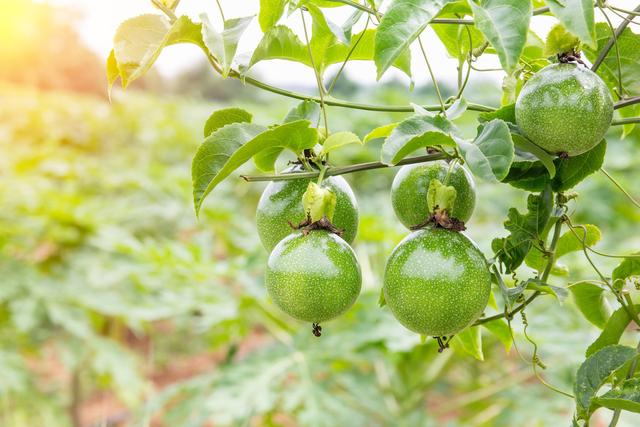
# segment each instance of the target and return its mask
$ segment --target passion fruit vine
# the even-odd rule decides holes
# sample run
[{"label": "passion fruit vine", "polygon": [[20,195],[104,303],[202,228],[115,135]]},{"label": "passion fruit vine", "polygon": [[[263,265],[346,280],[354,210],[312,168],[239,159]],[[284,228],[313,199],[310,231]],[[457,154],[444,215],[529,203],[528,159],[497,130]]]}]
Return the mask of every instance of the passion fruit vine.
[{"label": "passion fruit vine", "polygon": [[491,290],[491,277],[483,254],[472,241],[463,234],[438,228],[425,228],[412,233],[399,243],[388,260],[385,271],[383,290],[386,303],[398,321],[407,328],[423,335],[438,337],[444,337],[455,334],[470,325],[481,316],[488,302]]},{"label": "passion fruit vine", "polygon": [[560,155],[576,156],[590,150],[601,141],[610,125],[613,114],[613,100],[607,87],[600,77],[586,67],[572,63],[558,63],[546,67],[534,75],[523,87],[516,102],[515,109],[516,123],[529,139],[548,152]]}]

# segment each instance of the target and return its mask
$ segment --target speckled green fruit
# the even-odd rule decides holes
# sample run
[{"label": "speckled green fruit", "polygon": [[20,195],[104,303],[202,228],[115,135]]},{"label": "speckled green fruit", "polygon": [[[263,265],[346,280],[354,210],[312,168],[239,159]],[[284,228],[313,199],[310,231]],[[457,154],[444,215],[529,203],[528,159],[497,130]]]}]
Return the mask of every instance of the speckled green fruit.
[{"label": "speckled green fruit", "polygon": [[[258,233],[264,247],[270,252],[284,237],[294,232],[287,221],[297,225],[305,219],[305,214],[302,203],[302,197],[312,179],[295,179],[297,180],[274,181],[268,184],[263,193],[258,204],[256,215]],[[326,178],[322,185],[332,190],[336,196],[336,207],[332,222],[339,229],[344,230],[342,238],[351,244],[356,237],[358,226],[358,210],[356,198],[348,183],[340,176]],[[286,173],[298,171],[299,169],[289,169]]]},{"label": "speckled green fruit", "polygon": [[[432,163],[409,165],[401,167],[393,181],[391,189],[391,197],[393,208],[398,219],[408,228],[424,223],[428,218],[430,214],[427,203],[427,193],[431,179],[437,179],[444,184],[450,165],[444,161],[438,161]],[[455,204],[450,216],[465,222],[469,220],[474,210],[476,199],[475,185],[471,176],[464,168],[456,164],[451,171],[447,184],[454,187],[457,192]]]},{"label": "speckled green fruit", "polygon": [[490,274],[484,256],[474,243],[463,234],[441,229],[423,229],[412,233],[399,243],[388,260],[385,272],[383,289],[386,303],[400,323],[412,331],[429,336],[444,336],[457,333],[478,319],[487,305],[491,289]]},{"label": "speckled green fruit", "polygon": [[347,311],[356,301],[361,289],[361,275],[360,268],[353,250],[344,240],[334,234],[321,230],[315,230],[306,235],[298,232],[286,237],[276,245],[269,258],[266,275],[266,289],[276,305],[284,312],[296,319],[309,322],[318,323],[329,320]]},{"label": "speckled green fruit", "polygon": [[516,123],[529,139],[550,153],[566,153],[571,156],[582,154],[597,145],[604,136],[611,123],[613,112],[613,101],[607,86],[598,75],[581,65],[560,63],[547,66],[532,77],[523,87],[518,97],[515,108]]}]

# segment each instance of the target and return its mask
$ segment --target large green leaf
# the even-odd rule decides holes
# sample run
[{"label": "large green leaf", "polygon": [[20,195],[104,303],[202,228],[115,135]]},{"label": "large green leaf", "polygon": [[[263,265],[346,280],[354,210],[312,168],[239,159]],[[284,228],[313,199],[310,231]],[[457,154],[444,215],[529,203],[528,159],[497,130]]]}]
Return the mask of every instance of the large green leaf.
[{"label": "large green leaf", "polygon": [[587,419],[590,413],[590,409],[592,401],[599,389],[614,371],[622,366],[629,360],[637,355],[636,349],[629,347],[618,345],[612,345],[602,349],[587,358],[583,363],[578,370],[574,387],[574,391],[577,407],[578,418],[583,419]]},{"label": "large green leaf", "polygon": [[[617,88],[620,92],[618,81],[618,57],[617,53],[619,50],[622,81],[626,94],[631,96],[636,95],[640,95],[640,35],[633,32],[630,28],[626,28],[617,39],[617,43],[618,51],[614,48],[610,50],[597,72],[607,83],[612,88]],[[585,49],[587,57],[590,61],[594,61],[598,54],[604,47],[612,35],[611,31],[606,23],[598,23],[596,26],[597,44],[598,46],[597,50],[591,49]]]},{"label": "large green leaf", "polygon": [[[579,227],[576,231],[580,239],[570,230],[564,233],[558,240],[555,252],[555,257],[556,261],[568,253],[579,251],[583,249],[582,239],[588,248],[594,245],[601,239],[601,232],[595,225],[587,224],[585,226],[586,236]],[[531,251],[527,256],[525,261],[528,266],[535,269],[540,272],[544,270],[547,261],[540,251]],[[565,270],[555,267],[551,273],[563,275],[568,273]]]},{"label": "large green leaf", "polygon": [[252,120],[252,114],[240,108],[232,107],[214,111],[207,120],[204,127],[204,137],[206,138],[218,129],[228,124],[243,122],[248,122],[249,124]]},{"label": "large green leaf", "polygon": [[484,35],[496,51],[504,69],[509,73],[514,72],[526,42],[532,10],[531,1],[513,0],[482,0],[479,4],[471,0],[470,5],[473,11],[476,26]]},{"label": "large green leaf", "polygon": [[509,352],[512,346],[513,342],[512,332],[507,322],[503,319],[498,319],[482,324],[482,326],[488,330],[492,334],[502,343],[507,353]]},{"label": "large green leaf", "polygon": [[574,187],[588,176],[599,170],[602,165],[606,151],[606,141],[604,140],[599,144],[587,152],[577,156],[566,159],[557,158],[554,161],[556,172],[555,177],[551,179],[544,165],[539,161],[519,161],[513,162],[508,174],[502,181],[515,187],[530,191],[541,191],[546,185],[551,184],[553,191],[566,191]]},{"label": "large green leaf", "polygon": [[461,347],[462,350],[480,361],[484,361],[483,349],[482,348],[482,341],[481,328],[477,327],[468,327],[454,336],[454,345]]},{"label": "large green leaf", "polygon": [[357,135],[351,132],[347,131],[343,131],[334,133],[327,137],[323,144],[322,153],[326,154],[348,145],[357,144],[362,145],[364,144]]},{"label": "large green leaf", "polygon": [[[612,314],[607,321],[601,333],[595,341],[587,348],[586,353],[587,357],[595,353],[601,349],[607,346],[618,343],[625,330],[631,321],[631,318],[626,310],[622,306]],[[640,309],[640,305],[636,305],[636,310]]]},{"label": "large green leaf", "polygon": [[323,36],[331,34],[336,37],[337,40],[342,43],[350,43],[342,27],[337,25],[327,18],[319,7],[308,0],[301,3],[307,10],[312,17],[314,24],[314,36],[318,37],[319,33]]},{"label": "large green leaf", "polygon": [[548,0],[547,4],[552,14],[556,16],[566,29],[575,35],[585,44],[594,48],[596,43],[596,36],[594,20],[594,5],[592,0]]},{"label": "large green leaf", "polygon": [[386,125],[380,126],[376,128],[371,131],[364,137],[363,142],[367,143],[372,140],[382,138],[387,138],[391,133],[400,123],[391,123]]},{"label": "large green leaf", "polygon": [[285,26],[277,25],[265,33],[263,37],[254,51],[249,64],[249,68],[253,66],[257,63],[264,60],[277,59],[288,60],[301,63],[310,67],[312,66],[310,61],[307,47],[291,29]]},{"label": "large green leaf", "polygon": [[452,123],[444,117],[440,116],[416,115],[404,120],[397,126],[392,131],[383,144],[381,154],[381,161],[388,165],[394,165],[412,152],[420,148],[432,146],[455,146],[456,144],[452,137],[454,131],[454,127]]},{"label": "large green leaf", "polygon": [[617,409],[624,410],[636,413],[640,413],[640,378],[631,378],[626,380],[619,386],[612,389],[603,395],[593,399],[593,403],[600,406],[606,407],[613,410]]},{"label": "large green leaf", "polygon": [[197,151],[192,164],[192,172],[194,192],[194,201],[196,213],[199,212],[203,199],[226,177],[260,151],[276,147],[286,148],[297,154],[308,148],[312,148],[317,142],[318,135],[316,129],[309,127],[310,123],[304,119],[265,130],[265,127],[244,123],[237,123],[225,126],[208,137]]},{"label": "large green leaf", "polygon": [[187,16],[181,16],[172,25],[164,16],[148,14],[128,19],[119,26],[114,37],[113,57],[108,62],[109,79],[112,84],[115,80],[113,65],[115,59],[123,87],[127,87],[130,82],[144,75],[153,64],[165,46],[177,43],[188,42],[202,47],[201,25],[193,23]]},{"label": "large green leaf", "polygon": [[263,32],[266,32],[276,25],[283,14],[285,7],[289,0],[260,0],[260,9],[258,18],[260,26]]},{"label": "large green leaf", "polygon": [[[465,60],[471,49],[479,48],[484,41],[484,37],[480,31],[474,26],[462,25],[440,24],[432,24],[433,29],[440,39],[445,47],[449,56],[459,59]],[[454,14],[445,14],[438,17],[448,17],[455,18]]]},{"label": "large green leaf", "polygon": [[465,141],[458,140],[458,144],[466,163],[469,168],[475,175],[487,180],[494,181],[504,179],[507,175],[514,156],[514,145],[508,125],[503,120],[495,119],[484,125],[473,143]]},{"label": "large green leaf", "polygon": [[[350,60],[362,60],[369,61],[374,60],[374,48],[375,44],[376,30],[369,29],[352,36],[350,44],[346,45],[342,43],[333,43],[327,48],[323,62],[323,67],[333,64],[342,63],[348,56]],[[411,53],[408,49],[400,53],[400,54],[394,61],[392,65],[402,71],[411,78]]]},{"label": "large green leaf", "polygon": [[238,43],[240,38],[252,20],[253,16],[231,19],[224,21],[224,30],[220,33],[212,26],[206,14],[201,14],[202,26],[202,36],[205,44],[210,53],[216,58],[222,67],[222,76],[226,79],[231,68],[236,52]]},{"label": "large green leaf", "polygon": [[553,194],[550,188],[546,187],[539,195],[530,194],[527,201],[528,212],[524,215],[520,213],[514,208],[509,209],[508,217],[503,226],[511,233],[507,238],[497,238],[492,241],[492,248],[497,257],[505,266],[507,273],[513,272],[522,263],[534,244],[538,242],[549,220],[553,205]]},{"label": "large green leaf", "polygon": [[384,15],[377,30],[375,40],[375,51],[374,56],[377,69],[378,80],[384,73],[421,33],[431,21],[450,0],[394,0]]},{"label": "large green leaf", "polygon": [[604,296],[606,289],[599,285],[588,281],[574,283],[568,287],[573,296],[577,307],[587,320],[599,328],[603,329],[611,315],[611,308],[608,302]]}]

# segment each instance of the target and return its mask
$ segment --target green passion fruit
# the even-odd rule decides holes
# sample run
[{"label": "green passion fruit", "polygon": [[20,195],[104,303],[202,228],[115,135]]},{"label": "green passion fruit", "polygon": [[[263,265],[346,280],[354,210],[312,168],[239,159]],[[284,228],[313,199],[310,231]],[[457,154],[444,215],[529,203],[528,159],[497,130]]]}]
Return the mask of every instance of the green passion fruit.
[{"label": "green passion fruit", "polygon": [[559,63],[545,67],[525,83],[517,99],[515,107],[516,123],[529,139],[542,148],[551,153],[564,155],[575,156],[590,150],[602,140],[611,123],[613,112],[613,100],[607,87],[600,77],[586,67],[571,63]]},{"label": "green passion fruit", "polygon": [[450,165],[445,160],[429,163],[403,166],[396,175],[393,181],[391,189],[391,199],[393,208],[397,217],[404,226],[411,228],[425,223],[430,215],[427,202],[427,194],[431,180],[435,179],[454,187],[457,193],[455,204],[450,216],[464,222],[468,221],[473,213],[476,201],[476,195],[475,186],[472,178],[465,168],[457,164],[453,165],[449,173]]},{"label": "green passion fruit", "polygon": [[[269,183],[262,194],[257,207],[256,218],[258,233],[263,246],[270,252],[284,237],[294,232],[289,223],[296,225],[302,222],[306,216],[302,203],[302,197],[312,179],[294,179],[296,180],[274,181]],[[322,182],[322,186],[329,188],[336,196],[336,207],[332,221],[336,228],[343,231],[342,238],[349,243],[353,242],[357,233],[358,225],[358,208],[355,196],[348,183],[341,176],[329,177]],[[302,171],[297,167],[287,169],[284,173],[293,173]]]},{"label": "green passion fruit", "polygon": [[455,334],[477,320],[487,305],[491,289],[491,278],[484,256],[472,241],[463,234],[436,228],[427,228],[413,232],[399,243],[388,260],[385,271],[383,291],[386,303],[399,322],[408,329],[424,335],[439,337]]},{"label": "green passion fruit", "polygon": [[335,234],[322,230],[314,230],[306,234],[299,232],[286,237],[276,245],[268,260],[266,275],[266,288],[274,303],[284,312],[296,319],[316,324],[334,318],[348,310],[355,302],[361,290],[361,271],[354,252],[346,242]]}]

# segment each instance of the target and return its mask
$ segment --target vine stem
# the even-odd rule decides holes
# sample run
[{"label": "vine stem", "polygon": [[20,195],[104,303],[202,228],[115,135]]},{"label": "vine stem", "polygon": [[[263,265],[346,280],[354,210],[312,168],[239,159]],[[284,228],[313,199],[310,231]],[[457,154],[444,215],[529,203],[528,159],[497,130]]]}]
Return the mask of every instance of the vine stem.
[{"label": "vine stem", "polygon": [[324,120],[325,130],[328,135],[329,132],[327,114],[325,106],[325,101],[324,97],[325,89],[324,90],[322,79],[316,66],[312,51],[311,46],[309,39],[305,17],[302,9],[300,9],[300,14],[303,26],[305,39],[307,44],[308,52],[311,64],[313,69],[317,84],[320,101],[320,106]]},{"label": "vine stem", "polygon": [[[630,13],[627,17],[627,19],[622,22],[614,32],[613,36],[608,40],[602,51],[601,51],[590,69],[595,72],[601,65],[611,49],[615,44],[617,39],[627,27],[631,19],[633,19],[635,15]],[[633,12],[640,12],[640,6],[637,6]]]},{"label": "vine stem", "polygon": [[[346,174],[368,170],[394,167],[411,164],[428,162],[452,158],[448,153],[441,152],[426,155],[413,157],[404,159],[394,165],[388,165],[381,162],[370,162],[357,164],[341,167],[328,167],[325,172],[326,177]],[[282,174],[254,176],[241,175],[241,178],[248,182],[271,181],[279,181],[318,177],[320,173],[318,170],[311,172],[305,172],[289,174]]]},{"label": "vine stem", "polygon": [[632,97],[624,99],[623,99],[614,103],[614,110],[617,109],[636,104],[640,103],[640,96],[634,96],[636,97]]},{"label": "vine stem", "polygon": [[428,57],[424,48],[420,35],[417,36],[418,41],[421,52],[426,64],[433,83],[434,85],[438,100],[440,104],[442,113],[446,118],[446,110],[445,106],[439,87],[438,83],[429,62]]},{"label": "vine stem", "polygon": [[[546,282],[553,266],[555,263],[555,250],[560,236],[562,225],[564,222],[564,218],[560,218],[555,222],[553,236],[548,251],[549,255],[545,269],[540,279],[542,282]],[[479,319],[471,326],[476,326],[506,317],[512,318],[516,314],[523,310],[541,294],[540,290],[535,292],[521,304],[509,312],[500,313],[492,316]]]}]

